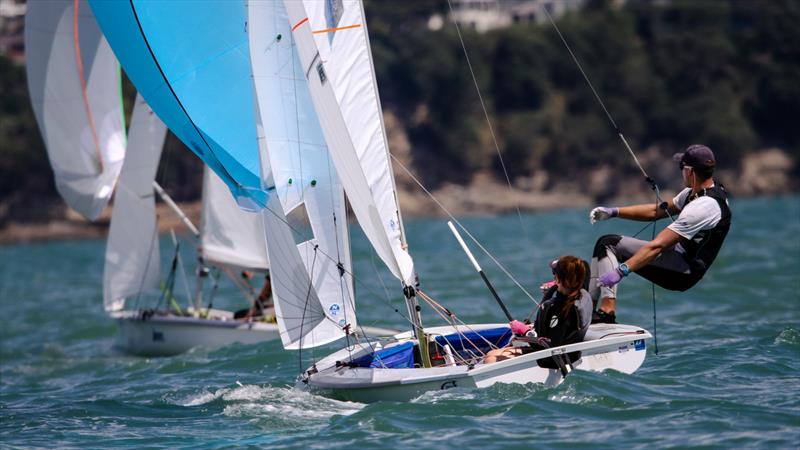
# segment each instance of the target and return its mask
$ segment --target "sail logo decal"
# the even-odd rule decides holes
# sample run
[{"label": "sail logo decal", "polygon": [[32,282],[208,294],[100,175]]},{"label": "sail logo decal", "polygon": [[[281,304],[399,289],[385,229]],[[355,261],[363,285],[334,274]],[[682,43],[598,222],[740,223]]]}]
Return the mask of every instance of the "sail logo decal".
[{"label": "sail logo decal", "polygon": [[636,351],[646,350],[646,345],[644,339],[640,339],[635,341],[634,342],[634,347]]},{"label": "sail logo decal", "polygon": [[339,304],[335,303],[330,305],[329,310],[330,315],[334,317],[337,316],[340,310],[341,309]]}]

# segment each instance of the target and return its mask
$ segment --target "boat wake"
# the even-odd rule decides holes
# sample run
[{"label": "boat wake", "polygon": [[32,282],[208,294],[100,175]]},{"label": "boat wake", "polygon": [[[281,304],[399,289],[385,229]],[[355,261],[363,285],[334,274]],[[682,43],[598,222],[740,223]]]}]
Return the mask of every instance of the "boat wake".
[{"label": "boat wake", "polygon": [[328,399],[305,392],[292,387],[280,387],[249,385],[243,385],[223,394],[221,398],[224,403],[223,416],[248,419],[274,430],[282,429],[293,432],[300,428],[306,429],[327,426],[331,418],[335,416],[348,416],[361,410],[365,405]]},{"label": "boat wake", "polygon": [[347,416],[357,412],[367,405],[335,400],[313,395],[292,387],[279,387],[241,384],[232,388],[222,388],[214,391],[204,390],[172,401],[171,403],[187,407],[195,407],[220,402],[224,416],[248,419],[268,423],[270,427],[293,429],[298,426],[307,427],[314,422],[320,425],[327,424],[327,420],[335,416]]}]

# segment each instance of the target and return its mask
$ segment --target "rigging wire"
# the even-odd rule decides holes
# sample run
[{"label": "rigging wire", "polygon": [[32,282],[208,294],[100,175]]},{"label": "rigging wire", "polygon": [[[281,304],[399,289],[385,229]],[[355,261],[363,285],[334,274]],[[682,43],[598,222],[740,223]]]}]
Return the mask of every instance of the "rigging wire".
[{"label": "rigging wire", "polygon": [[[656,197],[656,213],[652,221],[652,236],[651,240],[655,239],[656,224],[658,220],[658,208],[662,209],[673,223],[675,220],[669,210],[668,205],[661,197],[660,190],[655,180],[648,175],[628,143],[621,130],[617,125],[610,112],[606,107],[574,53],[547,9],[548,8],[542,8],[553,27],[575,63],[592,92],[606,114],[615,131],[632,157],[635,163],[645,178],[645,181],[651,185]],[[653,320],[655,353],[658,354],[656,324],[656,306],[655,283],[651,282],[651,286],[653,310]],[[634,235],[635,237],[650,225],[647,225]]]},{"label": "rigging wire", "polygon": [[538,306],[539,303],[516,279],[504,265],[498,261],[490,251],[484,247],[482,243],[475,238],[463,224],[432,194],[410,170],[398,159],[392,155],[394,160],[412,179],[439,207],[476,245],[501,269],[505,275],[511,279],[522,292],[533,302]]},{"label": "rigging wire", "polygon": [[[654,347],[654,351],[657,356],[659,352],[658,348],[656,320],[656,298],[655,283],[651,282],[652,305],[653,307],[653,329]],[[650,239],[655,239],[656,229],[656,222],[655,219],[652,223],[652,238]]]},{"label": "rigging wire", "polygon": [[[448,4],[462,49],[479,99],[482,110],[484,114],[497,155],[506,180],[510,195],[514,197],[514,192],[506,166],[500,150],[492,124],[471,63],[459,26],[458,21],[452,7],[451,0],[447,0]],[[518,201],[515,206],[519,223],[529,247],[533,247],[527,229],[524,225]]]},{"label": "rigging wire", "polygon": [[631,156],[634,162],[644,177],[646,182],[651,185],[651,189],[655,192],[657,203],[657,208],[664,210],[671,220],[675,221],[668,210],[667,205],[661,197],[660,188],[654,179],[650,177],[641,164],[628,142],[623,133],[614,120],[610,112],[594,87],[579,61],[564,37],[559,28],[546,8],[542,8],[557,34],[572,58],[593,94],[605,113],[616,133]]}]

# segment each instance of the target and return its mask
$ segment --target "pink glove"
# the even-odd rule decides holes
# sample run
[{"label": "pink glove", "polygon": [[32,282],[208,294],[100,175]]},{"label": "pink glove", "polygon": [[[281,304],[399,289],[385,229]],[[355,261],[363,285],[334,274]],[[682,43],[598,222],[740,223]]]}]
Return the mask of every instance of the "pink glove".
[{"label": "pink glove", "polygon": [[531,329],[530,325],[525,324],[517,320],[514,320],[509,323],[512,332],[517,335],[523,336]]}]

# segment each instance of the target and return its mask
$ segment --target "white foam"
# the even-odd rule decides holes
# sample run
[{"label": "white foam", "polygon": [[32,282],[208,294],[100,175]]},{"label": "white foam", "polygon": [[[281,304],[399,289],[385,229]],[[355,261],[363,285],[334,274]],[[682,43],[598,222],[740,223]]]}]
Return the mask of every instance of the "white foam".
[{"label": "white foam", "polygon": [[306,420],[325,420],[336,415],[351,415],[362,409],[365,405],[355,403],[338,401],[311,394],[295,388],[248,385],[243,385],[227,392],[221,398],[227,403],[222,413],[228,416],[262,418],[286,423],[299,422]]},{"label": "white foam", "polygon": [[183,399],[178,400],[172,403],[182,406],[191,407],[206,404],[215,400],[221,397],[227,393],[229,389],[224,388],[215,391],[215,392],[204,391],[200,393],[193,394]]}]

